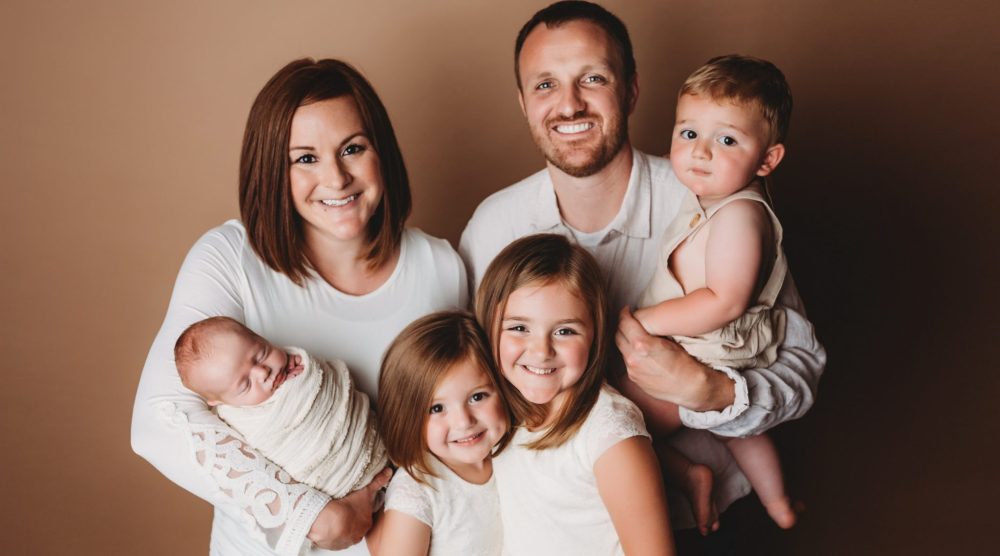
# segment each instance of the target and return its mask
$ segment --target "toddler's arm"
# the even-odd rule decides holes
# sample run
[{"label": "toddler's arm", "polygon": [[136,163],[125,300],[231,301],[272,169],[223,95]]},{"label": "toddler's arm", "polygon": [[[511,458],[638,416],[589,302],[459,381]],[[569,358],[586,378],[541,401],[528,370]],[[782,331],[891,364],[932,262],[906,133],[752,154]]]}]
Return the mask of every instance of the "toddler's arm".
[{"label": "toddler's arm", "polygon": [[694,290],[679,298],[667,300],[653,306],[637,310],[634,315],[649,333],[660,336],[696,336],[718,329],[736,319],[746,311],[757,284],[765,247],[770,241],[772,232],[768,213],[760,203],[748,200],[736,200],[720,209],[703,232],[708,234],[705,250],[705,287]]},{"label": "toddler's arm", "polygon": [[606,450],[595,463],[594,469],[598,490],[621,542],[623,551],[627,556],[644,555],[664,556],[674,554],[673,540],[658,461],[648,437],[636,436],[621,441]]},{"label": "toddler's arm", "polygon": [[396,510],[387,510],[379,519],[367,537],[368,547],[373,556],[427,556],[429,551],[431,536],[431,529],[427,524],[412,516]]}]

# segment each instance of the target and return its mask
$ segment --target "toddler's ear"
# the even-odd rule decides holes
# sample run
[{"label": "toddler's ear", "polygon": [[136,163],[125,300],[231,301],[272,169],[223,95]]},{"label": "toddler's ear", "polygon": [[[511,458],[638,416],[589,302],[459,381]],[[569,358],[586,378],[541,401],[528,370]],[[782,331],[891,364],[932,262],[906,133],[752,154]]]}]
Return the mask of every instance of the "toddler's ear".
[{"label": "toddler's ear", "polygon": [[761,177],[769,175],[779,165],[785,154],[785,148],[783,144],[779,143],[769,147],[765,152],[761,164],[756,173],[756,175]]}]

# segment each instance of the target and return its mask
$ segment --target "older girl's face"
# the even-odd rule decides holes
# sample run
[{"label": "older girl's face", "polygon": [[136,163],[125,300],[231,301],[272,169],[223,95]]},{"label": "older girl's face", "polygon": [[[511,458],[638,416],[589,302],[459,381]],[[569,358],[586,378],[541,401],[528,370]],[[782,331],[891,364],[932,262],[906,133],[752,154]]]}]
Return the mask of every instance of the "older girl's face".
[{"label": "older girl's face", "polygon": [[291,193],[296,210],[304,222],[306,242],[310,244],[327,243],[359,245],[367,244],[366,230],[368,222],[380,204],[384,189],[378,156],[365,128],[355,101],[349,95],[301,105],[293,115],[289,145]]}]

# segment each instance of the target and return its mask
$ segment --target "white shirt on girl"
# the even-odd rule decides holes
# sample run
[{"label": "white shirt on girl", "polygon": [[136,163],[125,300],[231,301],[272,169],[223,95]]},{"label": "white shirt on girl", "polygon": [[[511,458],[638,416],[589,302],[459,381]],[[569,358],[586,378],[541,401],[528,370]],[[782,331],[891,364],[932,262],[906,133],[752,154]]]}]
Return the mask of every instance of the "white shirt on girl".
[{"label": "white shirt on girl", "polygon": [[624,554],[609,514],[598,492],[594,466],[600,457],[610,448],[621,441],[637,436],[649,437],[640,411],[634,404],[606,384],[600,391],[597,401],[579,430],[566,442],[558,447],[541,450],[527,449],[524,445],[540,437],[544,430],[532,432],[524,427],[517,428],[512,440],[505,450],[492,460],[500,499],[500,511],[503,523],[503,554],[513,556],[568,554],[585,554],[589,556],[615,556]]}]

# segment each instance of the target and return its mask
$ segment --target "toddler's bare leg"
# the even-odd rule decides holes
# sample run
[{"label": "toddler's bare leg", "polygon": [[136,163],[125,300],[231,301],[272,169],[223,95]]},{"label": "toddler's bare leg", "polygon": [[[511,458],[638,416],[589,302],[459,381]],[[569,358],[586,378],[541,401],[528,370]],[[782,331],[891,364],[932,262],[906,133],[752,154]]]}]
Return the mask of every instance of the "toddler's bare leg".
[{"label": "toddler's bare leg", "polygon": [[699,532],[704,536],[719,529],[718,513],[712,497],[713,477],[711,469],[707,465],[694,463],[666,443],[663,439],[654,441],[654,447],[665,474],[671,482],[682,489],[690,501]]},{"label": "toddler's bare leg", "polygon": [[771,517],[779,527],[786,529],[793,527],[798,517],[785,491],[783,477],[777,450],[771,439],[766,434],[745,438],[720,438],[725,442],[741,469],[745,474]]}]

